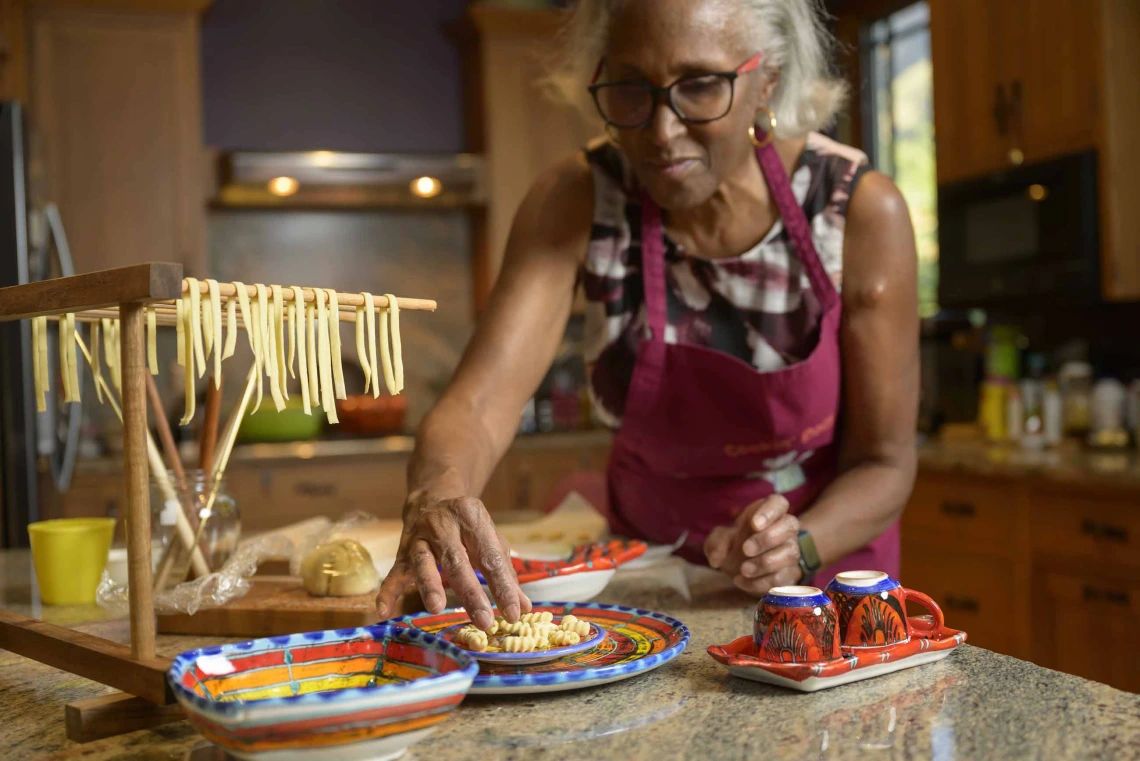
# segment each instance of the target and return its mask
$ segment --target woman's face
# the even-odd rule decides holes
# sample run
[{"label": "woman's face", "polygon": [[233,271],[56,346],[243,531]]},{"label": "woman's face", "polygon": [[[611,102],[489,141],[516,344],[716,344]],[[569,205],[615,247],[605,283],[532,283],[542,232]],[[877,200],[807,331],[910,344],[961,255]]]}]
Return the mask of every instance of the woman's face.
[{"label": "woman's face", "polygon": [[[759,108],[766,104],[770,87],[761,69],[736,78],[731,109],[724,117],[704,124],[686,124],[661,100],[653,112],[649,125],[642,129],[619,129],[617,137],[641,184],[662,208],[676,210],[695,207],[709,199],[725,179],[737,172],[749,160],[752,147],[747,132]],[[613,21],[600,82],[644,82],[661,88],[681,78],[697,74],[733,71],[759,51],[747,48],[746,35],[740,33],[739,6],[734,0],[629,0]]]}]

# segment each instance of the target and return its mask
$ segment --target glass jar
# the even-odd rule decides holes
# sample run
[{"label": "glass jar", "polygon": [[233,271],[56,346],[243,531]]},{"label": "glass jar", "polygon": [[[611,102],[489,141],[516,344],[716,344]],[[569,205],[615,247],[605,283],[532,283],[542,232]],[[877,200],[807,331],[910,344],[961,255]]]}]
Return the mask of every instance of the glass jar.
[{"label": "glass jar", "polygon": [[[188,492],[199,521],[206,522],[200,531],[199,546],[210,569],[217,570],[236,550],[241,534],[241,519],[239,506],[227,492],[224,478],[219,481],[212,505],[210,504],[211,482],[207,474],[200,470],[187,470],[185,475]],[[162,492],[152,478],[151,497],[153,531],[165,547],[175,538],[178,504],[173,502],[167,505]],[[185,553],[179,553],[180,561],[175,567],[175,572],[189,565],[189,556]],[[167,474],[171,484],[177,484],[174,474],[168,470]]]}]

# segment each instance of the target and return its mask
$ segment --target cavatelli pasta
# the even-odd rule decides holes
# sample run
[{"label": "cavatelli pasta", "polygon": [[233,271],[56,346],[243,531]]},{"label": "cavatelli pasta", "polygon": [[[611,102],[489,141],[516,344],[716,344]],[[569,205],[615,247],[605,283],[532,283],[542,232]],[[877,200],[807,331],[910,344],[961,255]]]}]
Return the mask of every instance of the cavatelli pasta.
[{"label": "cavatelli pasta", "polygon": [[548,642],[549,646],[554,647],[560,647],[579,644],[582,639],[578,633],[569,631],[555,630],[549,633]]},{"label": "cavatelli pasta", "polygon": [[509,636],[504,638],[502,646],[503,651],[509,653],[532,652],[539,648],[541,640],[536,637],[522,636]]},{"label": "cavatelli pasta", "polygon": [[562,618],[559,628],[564,631],[577,633],[582,638],[588,638],[591,633],[591,627],[589,623],[581,620],[574,616],[568,614]]},{"label": "cavatelli pasta", "polygon": [[520,618],[520,622],[527,623],[551,623],[553,620],[553,613],[546,611],[544,612],[535,612],[523,614]]},{"label": "cavatelli pasta", "polygon": [[472,626],[469,626],[460,631],[456,639],[459,644],[471,650],[478,651],[486,651],[488,644],[488,637],[486,633]]}]

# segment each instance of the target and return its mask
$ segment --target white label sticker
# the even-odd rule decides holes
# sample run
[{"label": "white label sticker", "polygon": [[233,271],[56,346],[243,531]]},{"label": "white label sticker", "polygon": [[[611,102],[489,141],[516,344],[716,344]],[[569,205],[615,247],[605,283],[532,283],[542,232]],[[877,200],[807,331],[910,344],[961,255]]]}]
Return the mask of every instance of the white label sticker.
[{"label": "white label sticker", "polygon": [[159,517],[160,524],[164,526],[172,526],[176,524],[177,518],[177,513],[180,508],[179,502],[175,499],[171,499],[165,501]]},{"label": "white label sticker", "polygon": [[222,675],[232,673],[236,670],[230,661],[222,654],[201,656],[196,659],[196,665],[202,672],[208,675]]}]

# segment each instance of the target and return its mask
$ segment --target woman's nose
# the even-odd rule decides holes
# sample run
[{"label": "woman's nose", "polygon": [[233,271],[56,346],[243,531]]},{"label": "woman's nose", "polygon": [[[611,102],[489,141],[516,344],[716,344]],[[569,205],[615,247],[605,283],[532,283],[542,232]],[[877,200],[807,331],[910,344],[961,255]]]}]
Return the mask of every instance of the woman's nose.
[{"label": "woman's nose", "polygon": [[683,134],[686,128],[684,123],[672,109],[667,101],[661,100],[656,104],[647,129],[654,143],[660,146],[666,146]]}]

